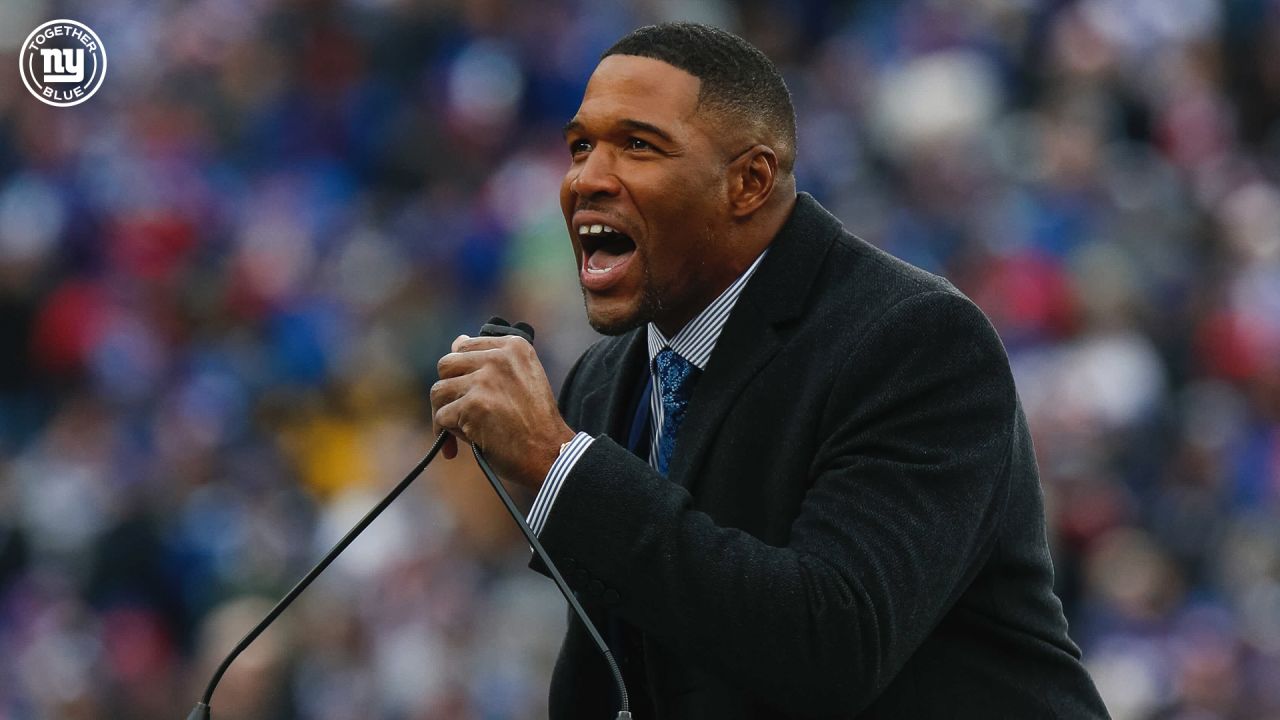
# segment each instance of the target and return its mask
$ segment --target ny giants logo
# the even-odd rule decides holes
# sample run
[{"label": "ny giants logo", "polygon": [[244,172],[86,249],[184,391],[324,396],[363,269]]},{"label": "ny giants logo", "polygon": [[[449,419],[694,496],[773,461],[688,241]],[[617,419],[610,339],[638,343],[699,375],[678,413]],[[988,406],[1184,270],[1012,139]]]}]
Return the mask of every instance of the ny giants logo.
[{"label": "ny giants logo", "polygon": [[25,86],[36,98],[49,105],[57,107],[70,107],[88,100],[101,86],[106,75],[107,57],[102,41],[88,26],[72,20],[61,19],[44,23],[33,31],[24,43],[19,56],[20,73]]}]

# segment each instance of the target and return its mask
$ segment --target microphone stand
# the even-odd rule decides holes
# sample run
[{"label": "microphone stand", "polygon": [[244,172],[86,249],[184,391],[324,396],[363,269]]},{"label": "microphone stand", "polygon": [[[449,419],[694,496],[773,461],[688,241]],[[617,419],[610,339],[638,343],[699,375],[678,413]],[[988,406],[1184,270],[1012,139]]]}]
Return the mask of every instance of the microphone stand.
[{"label": "microphone stand", "polygon": [[[216,669],[199,701],[188,716],[186,720],[210,720],[212,694],[230,665],[383,511],[392,504],[425,469],[438,453],[449,433],[443,430],[437,437],[426,455],[395,487],[339,540],[303,578],[282,598],[260,622],[241,639]],[[472,444],[472,451],[478,465],[531,547],[550,572],[554,582],[590,635],[608,664],[621,698],[621,708],[614,720],[632,720],[627,692],[619,667],[609,648],[502,484],[488,463],[479,447]],[[532,327],[522,322],[511,325],[501,318],[494,317],[482,326],[480,336],[517,335],[532,343],[534,332]]]}]

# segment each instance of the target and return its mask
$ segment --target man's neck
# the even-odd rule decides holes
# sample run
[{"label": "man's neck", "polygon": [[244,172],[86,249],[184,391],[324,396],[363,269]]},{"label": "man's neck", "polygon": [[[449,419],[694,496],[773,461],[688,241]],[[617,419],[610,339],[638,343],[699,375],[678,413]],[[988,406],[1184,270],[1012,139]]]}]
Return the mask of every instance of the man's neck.
[{"label": "man's neck", "polygon": [[733,269],[699,305],[697,310],[679,317],[655,319],[652,323],[668,341],[673,340],[692,320],[700,315],[734,283],[746,273],[767,250],[794,210],[798,197],[792,185],[789,197],[774,199],[775,204],[754,218],[750,227],[738,228],[739,237],[735,242],[743,251]]}]

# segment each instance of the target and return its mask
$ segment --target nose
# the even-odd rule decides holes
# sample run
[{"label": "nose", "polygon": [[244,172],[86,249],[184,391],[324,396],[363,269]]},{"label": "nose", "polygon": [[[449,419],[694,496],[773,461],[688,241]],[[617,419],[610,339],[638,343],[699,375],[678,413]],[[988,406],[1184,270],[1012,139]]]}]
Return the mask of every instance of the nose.
[{"label": "nose", "polygon": [[614,159],[606,148],[596,148],[570,172],[577,172],[570,183],[570,190],[580,197],[587,198],[606,196],[615,196],[620,193],[621,188]]}]

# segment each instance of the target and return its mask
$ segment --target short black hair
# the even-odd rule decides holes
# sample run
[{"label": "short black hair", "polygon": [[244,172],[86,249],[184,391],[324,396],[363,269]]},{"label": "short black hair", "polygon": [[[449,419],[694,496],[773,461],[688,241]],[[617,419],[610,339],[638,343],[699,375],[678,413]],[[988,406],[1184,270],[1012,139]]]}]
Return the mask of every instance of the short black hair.
[{"label": "short black hair", "polygon": [[671,22],[638,28],[619,40],[602,54],[601,59],[614,55],[630,55],[656,59],[687,72],[700,80],[699,104],[720,112],[733,120],[748,123],[758,123],[786,147],[777,148],[781,169],[790,173],[794,161],[796,142],[796,120],[790,94],[777,67],[763,52],[739,36],[712,26],[686,22]]}]

